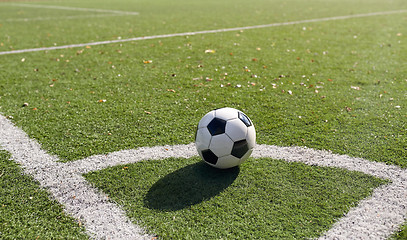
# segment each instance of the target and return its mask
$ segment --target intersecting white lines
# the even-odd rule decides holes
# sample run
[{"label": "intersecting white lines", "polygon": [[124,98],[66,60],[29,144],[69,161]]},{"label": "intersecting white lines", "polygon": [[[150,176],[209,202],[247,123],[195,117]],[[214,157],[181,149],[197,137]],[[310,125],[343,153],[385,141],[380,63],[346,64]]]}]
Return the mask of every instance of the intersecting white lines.
[{"label": "intersecting white lines", "polygon": [[65,206],[65,210],[75,218],[83,222],[90,236],[99,239],[151,239],[151,237],[147,236],[140,227],[133,224],[125,215],[124,211],[110,201],[104,194],[90,186],[81,174],[79,174],[73,169],[58,161],[57,156],[52,156],[46,153],[37,142],[29,138],[23,131],[16,127],[7,119],[0,115],[0,146],[12,154],[12,159],[21,165],[25,173],[30,175],[52,194],[55,199]]},{"label": "intersecting white lines", "polygon": [[[102,155],[96,155],[80,160],[66,163],[58,162],[58,158],[47,154],[36,141],[29,138],[23,131],[16,127],[7,119],[0,115],[0,146],[12,154],[12,159],[21,165],[26,173],[33,176],[44,187],[48,189],[59,202],[65,205],[67,212],[83,221],[90,235],[97,238],[122,239],[145,239],[151,237],[144,233],[142,229],[129,221],[123,210],[109,201],[106,196],[90,186],[82,176],[83,173],[99,170],[113,166],[152,159],[163,159],[171,157],[180,158],[187,158],[197,155],[194,144],[183,145],[148,147],[120,151]],[[253,158],[265,157],[275,159],[282,159],[289,162],[300,162],[311,165],[326,167],[333,167],[362,172],[377,177],[391,180],[391,182],[374,190],[371,196],[361,201],[356,207],[351,209],[345,216],[337,221],[330,230],[319,239],[385,239],[398,230],[400,225],[405,221],[407,214],[407,170],[377,162],[373,162],[358,158],[334,154],[330,152],[300,147],[282,147],[266,145],[257,145],[252,155]]]}]

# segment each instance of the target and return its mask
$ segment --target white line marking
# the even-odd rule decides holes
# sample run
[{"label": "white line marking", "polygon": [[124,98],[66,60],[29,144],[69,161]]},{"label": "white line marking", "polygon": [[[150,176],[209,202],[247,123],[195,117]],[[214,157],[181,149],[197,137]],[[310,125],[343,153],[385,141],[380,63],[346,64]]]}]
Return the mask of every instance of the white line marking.
[{"label": "white line marking", "polygon": [[358,18],[385,15],[406,13],[407,10],[398,10],[394,11],[389,11],[360,14],[341,16],[323,18],[304,20],[294,21],[279,23],[268,24],[251,26],[231,28],[227,28],[214,30],[209,30],[190,32],[157,35],[124,39],[101,41],[97,42],[85,43],[74,44],[58,46],[38,48],[25,49],[6,51],[0,52],[0,55],[15,54],[32,52],[45,51],[56,50],[61,49],[76,48],[90,46],[111,44],[116,43],[121,43],[135,41],[157,39],[195,35],[227,32],[245,30],[246,30],[275,27],[308,23],[320,22]]},{"label": "white line marking", "polygon": [[105,155],[95,155],[84,159],[66,163],[70,167],[76,170],[82,174],[103,169],[109,167],[131,163],[133,163],[144,160],[155,159],[163,159],[172,157],[179,158],[188,158],[198,155],[193,144],[187,145],[162,146],[150,147],[143,147],[136,149],[126,150],[115,152],[110,153]]},{"label": "white line marking", "polygon": [[30,175],[44,187],[48,189],[51,193],[59,202],[65,206],[65,210],[77,219],[83,222],[89,234],[98,239],[151,239],[151,237],[144,234],[140,227],[135,225],[126,217],[125,212],[112,202],[103,194],[99,190],[92,188],[82,176],[73,169],[68,167],[64,164],[59,162],[57,157],[47,154],[36,141],[29,138],[23,131],[16,127],[4,117],[0,115],[0,146],[12,154],[12,159],[22,166],[26,174]]},{"label": "white line marking", "polygon": [[67,10],[72,11],[94,12],[105,13],[111,13],[125,15],[137,15],[140,13],[136,12],[132,12],[116,10],[103,9],[83,8],[76,7],[60,6],[44,5],[32,4],[14,3],[10,3],[6,5],[22,7],[34,8],[49,9]]},{"label": "white line marking", "polygon": [[[148,238],[139,227],[129,222],[122,210],[107,200],[106,196],[89,186],[81,174],[109,167],[151,159],[162,159],[170,157],[180,157],[187,158],[197,155],[194,144],[170,146],[144,147],[137,149],[120,151],[102,155],[97,155],[73,162],[63,163],[57,162],[58,158],[50,155],[43,151],[38,143],[30,138],[21,130],[0,114],[0,146],[11,153],[14,160],[22,165],[26,173],[31,175],[50,191],[56,199],[66,206],[66,210],[75,217],[84,220],[87,230],[98,238],[105,237],[111,239],[131,238],[138,239]],[[319,239],[385,239],[395,232],[406,219],[407,215],[407,170],[377,162],[373,162],[358,158],[354,158],[344,155],[338,155],[325,151],[296,147],[281,147],[265,145],[257,145],[252,155],[254,158],[265,157],[285,160],[289,162],[300,162],[311,165],[342,168],[352,171],[357,171],[377,177],[391,180],[392,183],[375,189],[370,197],[361,201],[357,207],[353,208]]]},{"label": "white line marking", "polygon": [[54,17],[46,17],[26,18],[15,18],[3,19],[5,20],[0,19],[0,21],[11,22],[23,22],[38,21],[57,20],[64,20],[68,19],[68,20],[72,19],[91,18],[105,17],[112,16],[122,16],[122,14],[89,14],[87,15],[68,16]]},{"label": "white line marking", "polygon": [[268,157],[276,159],[283,159],[289,162],[302,162],[306,164],[327,167],[334,167],[343,168],[348,170],[362,172],[377,177],[391,180],[392,183],[378,188],[374,190],[372,196],[361,201],[357,207],[353,208],[319,239],[386,239],[393,233],[398,230],[400,225],[403,224],[407,217],[407,170],[395,166],[391,166],[378,162],[373,162],[358,158],[354,158],[344,155],[337,155],[329,152],[297,147],[281,147],[262,145],[258,145],[253,153],[253,157]]}]

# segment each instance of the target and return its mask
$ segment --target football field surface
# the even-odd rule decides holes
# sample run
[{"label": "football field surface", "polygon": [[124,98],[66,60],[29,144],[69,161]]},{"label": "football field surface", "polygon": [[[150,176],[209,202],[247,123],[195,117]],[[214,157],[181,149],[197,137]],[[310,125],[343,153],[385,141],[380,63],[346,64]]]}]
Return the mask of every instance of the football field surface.
[{"label": "football field surface", "polygon": [[[9,161],[16,162],[29,179],[34,185],[20,193],[17,188],[3,189],[0,205],[0,238],[18,239],[23,235],[38,239],[53,237],[131,239],[216,239],[269,238],[370,239],[405,238],[407,210],[407,110],[406,32],[407,4],[403,1],[273,1],[257,0],[249,3],[245,1],[93,1],[0,1],[0,144],[1,156],[0,181],[23,184],[10,170]],[[251,158],[239,167],[228,171],[213,171],[200,164],[193,142],[197,122],[206,113],[219,107],[232,107],[244,111],[253,121],[257,131],[257,144]],[[39,194],[48,195],[49,202],[32,204],[34,210],[50,209],[40,216],[23,210]],[[10,217],[17,207],[19,213]]]}]

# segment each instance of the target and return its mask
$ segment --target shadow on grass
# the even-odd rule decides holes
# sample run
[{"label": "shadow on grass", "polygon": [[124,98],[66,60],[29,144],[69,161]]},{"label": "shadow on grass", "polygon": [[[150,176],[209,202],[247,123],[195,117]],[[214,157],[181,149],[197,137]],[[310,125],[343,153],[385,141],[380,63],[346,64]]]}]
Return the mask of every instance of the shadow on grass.
[{"label": "shadow on grass", "polygon": [[199,203],[215,196],[232,184],[237,177],[240,171],[239,167],[223,170],[213,168],[201,161],[195,164],[189,165],[173,172],[158,180],[149,190],[144,200],[144,203],[148,208],[166,211],[176,211]]}]

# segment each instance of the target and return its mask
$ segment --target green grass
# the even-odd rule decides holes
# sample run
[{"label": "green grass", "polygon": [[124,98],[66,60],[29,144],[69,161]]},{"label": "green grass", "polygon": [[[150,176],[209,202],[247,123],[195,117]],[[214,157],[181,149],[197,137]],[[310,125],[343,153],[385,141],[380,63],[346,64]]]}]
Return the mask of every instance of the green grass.
[{"label": "green grass", "polygon": [[372,190],[386,182],[361,173],[332,168],[313,167],[300,163],[287,163],[283,161],[265,158],[257,159],[250,159],[242,166],[227,170],[219,170],[209,167],[196,157],[189,159],[169,159],[158,161],[149,161],[115,167],[87,174],[85,177],[97,187],[103,190],[110,198],[124,207],[131,218],[162,239],[301,239],[318,237],[322,232],[328,230],[332,224],[360,200],[370,195]]},{"label": "green grass", "polygon": [[[146,41],[86,48],[6,56],[0,67],[5,70],[0,73],[0,90],[2,111],[9,116],[31,136],[39,140],[47,150],[67,160],[73,160],[96,154],[143,146],[187,143],[192,142],[196,123],[207,112],[215,108],[229,106],[243,110],[254,122],[258,133],[258,142],[283,146],[292,145],[306,146],[393,164],[406,167],[406,117],[405,104],[406,70],[401,67],[406,49],[405,36],[397,36],[402,30],[401,15],[308,24],[308,30],[303,31],[303,25],[217,34]],[[205,49],[216,49],[215,54],[205,54]],[[154,60],[146,65],[142,60]],[[26,101],[30,106],[22,107]]]},{"label": "green grass", "polygon": [[[6,55],[0,55],[0,112],[38,141],[47,152],[57,155],[62,161],[72,161],[93,155],[146,146],[185,144],[193,142],[197,122],[206,113],[213,109],[226,106],[241,109],[252,119],[256,127],[258,143],[282,146],[304,146],[396,165],[407,168],[406,108],[407,70],[405,66],[407,34],[405,28],[407,13],[311,23],[260,29],[141,41],[52,51]],[[85,18],[86,12],[17,7],[0,2],[0,51],[99,41],[162,34],[216,29],[374,12],[407,9],[407,1],[358,0],[292,1],[275,0],[233,1],[171,1],[123,0],[117,1],[36,1],[27,3],[140,12],[138,16],[110,16]],[[335,210],[327,209],[326,216],[318,216],[319,222],[306,222],[315,210],[312,206],[297,215],[287,212],[274,215],[288,225],[272,224],[278,235],[316,236],[357,201],[370,193],[372,185],[347,195],[348,202],[338,204],[341,198],[325,196]],[[235,185],[263,173],[266,179],[275,176],[272,169],[260,173],[249,164],[245,164],[227,183],[209,192],[208,201],[198,202],[192,206],[202,206],[221,197],[229,203],[235,200],[230,195]],[[165,160],[155,167],[148,163],[129,165],[129,168],[168,169],[159,176],[148,177],[138,183],[151,187],[156,182],[169,181],[183,173],[176,170],[195,171],[203,166],[193,164],[193,160],[176,160],[180,165]],[[323,169],[262,159],[250,161],[271,162],[271,167],[291,169],[294,174],[303,173],[306,167],[310,172],[319,171],[317,178],[329,173],[329,178],[334,178],[341,170]],[[176,212],[158,208],[161,202],[156,202],[153,209],[144,206],[143,210],[161,214],[170,220],[161,227],[171,227],[173,216],[165,214],[183,212],[193,209],[184,202]],[[110,169],[89,175],[96,179],[111,174],[105,181],[114,181],[117,177],[115,171]],[[133,204],[117,189],[109,194],[128,205]],[[282,192],[289,192],[299,186],[277,184],[281,179],[273,179]],[[52,16],[52,20],[10,21],[4,19],[38,18]],[[288,224],[290,218],[295,222],[303,219],[304,231]],[[318,195],[318,186],[309,187],[309,196]],[[171,230],[157,230],[161,236],[172,235]],[[345,182],[352,185],[354,173],[349,176]],[[258,188],[269,186],[269,182],[259,182]],[[148,225],[156,220],[149,216],[144,224]],[[202,209],[202,217],[209,210],[212,214],[217,211]],[[85,17],[76,19],[65,19],[70,16]],[[216,53],[204,53],[208,49],[213,49]],[[130,215],[136,210],[129,206]],[[358,176],[354,184],[360,184]],[[251,212],[242,210],[243,215]]]},{"label": "green grass", "polygon": [[401,227],[401,230],[389,238],[389,239],[394,240],[403,240],[407,239],[407,225],[405,225]]},{"label": "green grass", "polygon": [[[28,2],[28,4],[37,4],[89,8],[108,9],[139,12],[139,16],[120,16],[72,19],[67,20],[63,17],[71,16],[99,14],[92,12],[84,12],[50,9],[29,8],[12,6],[8,3],[0,3],[1,31],[8,34],[0,35],[0,50],[18,49],[68,44],[130,37],[223,28],[228,27],[245,26],[327,17],[335,15],[344,15],[402,9],[406,9],[406,3],[402,0],[397,0],[390,2],[379,0],[361,0],[356,2],[351,0],[308,1],[296,0],[291,1],[277,0],[270,1],[266,0],[254,0],[249,3],[245,0],[225,1],[210,0],[203,2],[195,0],[191,1],[179,0],[170,2],[162,0],[152,2],[148,0],[131,0],[109,1],[92,0],[82,1],[76,0],[67,2],[55,1],[42,1]],[[7,19],[47,17],[61,17],[45,21],[33,21],[11,22],[3,21]]]},{"label": "green grass", "polygon": [[50,199],[50,195],[28,176],[24,175],[18,165],[9,159],[10,155],[4,151],[0,151],[0,239],[86,239],[89,237],[84,233],[84,229],[78,225],[76,221],[64,213],[62,206],[55,201]]}]

